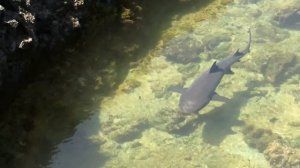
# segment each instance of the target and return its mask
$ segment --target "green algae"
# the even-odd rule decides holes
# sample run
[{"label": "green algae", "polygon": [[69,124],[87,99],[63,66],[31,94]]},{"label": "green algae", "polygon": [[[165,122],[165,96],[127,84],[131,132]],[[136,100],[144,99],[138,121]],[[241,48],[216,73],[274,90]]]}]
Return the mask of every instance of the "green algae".
[{"label": "green algae", "polygon": [[[111,131],[107,131],[102,135],[106,141],[103,145],[103,151],[113,154],[113,158],[107,162],[107,167],[131,167],[145,165],[149,167],[238,167],[271,167],[270,163],[273,156],[269,146],[273,141],[289,139],[297,134],[297,116],[299,119],[299,104],[296,100],[295,93],[299,93],[298,56],[294,49],[287,51],[283,46],[296,41],[292,33],[288,31],[263,22],[255,23],[253,30],[253,42],[250,54],[231,67],[235,75],[225,76],[217,89],[218,94],[232,98],[232,102],[224,104],[212,102],[202,110],[200,116],[181,116],[178,111],[178,102],[179,94],[167,92],[168,87],[176,85],[189,86],[197,75],[210,67],[214,60],[221,59],[233,53],[239,48],[244,48],[247,41],[247,34],[248,20],[258,17],[266,19],[271,16],[259,14],[259,10],[271,11],[270,6],[260,2],[261,10],[254,6],[239,6],[235,4],[227,8],[234,8],[218,18],[205,21],[196,13],[174,19],[173,26],[162,34],[161,40],[142,62],[128,74],[127,80],[138,80],[141,84],[130,93],[119,92],[114,98],[109,98],[101,104],[102,112],[100,116],[101,123],[107,127],[116,127],[106,120],[107,116],[124,121]],[[187,33],[202,42],[203,51],[199,55],[201,63],[188,63],[184,65],[169,62],[164,59],[162,51],[171,39]],[[146,123],[147,128],[140,131],[138,135],[128,141],[120,141],[117,137],[131,134],[131,128]],[[240,22],[236,22],[236,11],[245,11],[251,11],[249,15],[240,18]],[[106,146],[118,142],[116,151],[110,152],[110,148]],[[243,127],[243,122],[252,125]],[[125,126],[127,131],[119,133]],[[276,36],[271,36],[272,32],[277,32]],[[271,153],[264,154],[266,150]]]},{"label": "green algae", "polygon": [[130,93],[132,92],[141,85],[141,82],[140,82],[136,80],[133,79],[129,80],[123,82],[127,84],[123,85],[124,87],[120,90],[126,93]]},{"label": "green algae", "polygon": [[289,140],[291,144],[291,146],[296,148],[300,149],[300,136],[299,135],[294,138],[290,140]]},{"label": "green algae", "polygon": [[280,140],[281,138],[280,136],[273,133],[272,132],[271,130],[266,129],[256,128],[252,125],[248,125],[243,129],[242,133],[243,131],[245,142],[251,147],[257,149],[261,152],[262,152],[266,149],[269,144],[270,143],[276,140]]},{"label": "green algae", "polygon": [[[147,55],[144,59],[130,64],[131,69],[125,74],[120,75],[114,71],[119,68],[118,61],[111,61],[105,70],[96,71],[99,62],[93,63],[93,59],[85,61],[86,73],[73,74],[72,80],[62,81],[58,85],[63,87],[49,87],[49,83],[37,83],[32,85],[30,90],[34,92],[33,96],[24,98],[28,101],[35,101],[34,110],[50,111],[39,122],[47,124],[47,120],[53,117],[52,111],[62,112],[71,110],[79,114],[82,109],[88,108],[83,103],[79,109],[71,107],[78,107],[76,102],[67,98],[82,96],[82,88],[89,87],[96,83],[97,87],[91,87],[90,93],[108,90],[117,86],[115,94],[104,98],[100,103],[99,121],[101,126],[97,133],[90,138],[94,143],[99,144],[98,151],[108,158],[105,162],[104,167],[184,167],[212,168],[253,167],[273,168],[270,164],[276,151],[272,150],[273,141],[289,139],[294,147],[298,147],[299,135],[299,102],[295,96],[299,96],[299,67],[297,49],[291,49],[298,41],[294,33],[273,26],[269,24],[254,22],[259,17],[264,21],[271,17],[267,13],[274,7],[276,2],[259,3],[254,6],[249,0],[244,7],[236,3],[228,6],[228,10],[218,15],[214,15],[222,6],[222,2],[216,0],[211,6],[181,17],[175,17],[170,28],[165,30],[157,44]],[[234,65],[232,69],[236,74],[224,77],[216,91],[220,94],[231,98],[231,102],[225,103],[212,102],[200,112],[200,116],[181,116],[178,109],[179,94],[168,92],[168,87],[175,85],[189,86],[198,74],[209,68],[215,60],[221,59],[244,47],[247,41],[247,29],[249,25],[249,21],[253,21],[253,32],[254,36],[250,54]],[[203,52],[198,55],[202,60],[199,64],[194,62],[183,65],[167,62],[163,56],[163,49],[173,37],[188,33],[197,40],[202,41]],[[139,45],[126,45],[123,52],[117,54],[131,54],[138,50]],[[128,23],[137,19],[128,10],[124,8],[124,21]],[[290,146],[280,143],[277,149],[286,149],[290,150]],[[120,50],[124,44],[120,43],[109,50]],[[78,90],[78,93],[68,92],[69,86],[74,86],[73,90]],[[257,14],[259,10],[266,12],[265,16]],[[250,14],[241,17],[240,11]],[[71,62],[71,68],[79,68]],[[48,96],[56,93],[59,95],[53,97]],[[51,130],[47,134],[51,140]],[[118,84],[123,77],[125,82]],[[43,98],[49,103],[44,105]],[[286,44],[291,48],[286,50]],[[250,124],[243,127],[243,123]],[[53,128],[59,129],[55,124]],[[267,150],[264,158],[263,152]],[[277,33],[274,37],[271,33]],[[60,121],[56,125],[64,122]]]}]

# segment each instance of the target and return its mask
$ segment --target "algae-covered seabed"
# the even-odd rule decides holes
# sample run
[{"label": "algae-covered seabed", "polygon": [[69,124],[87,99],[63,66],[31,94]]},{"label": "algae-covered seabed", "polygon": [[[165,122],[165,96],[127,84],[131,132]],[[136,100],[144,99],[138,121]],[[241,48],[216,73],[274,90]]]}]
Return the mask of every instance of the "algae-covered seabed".
[{"label": "algae-covered seabed", "polygon": [[[105,98],[99,106],[99,117],[100,128],[98,133],[89,137],[92,142],[99,144],[99,151],[107,157],[104,167],[110,168],[127,167],[166,167],[231,168],[236,167],[267,168],[271,167],[262,152],[250,147],[246,142],[242,130],[245,125],[253,125],[259,128],[268,129],[277,134],[290,144],[294,149],[299,148],[300,140],[300,66],[299,62],[300,56],[300,31],[278,27],[273,22],[275,14],[285,7],[299,5],[298,1],[268,0],[238,0],[229,5],[212,19],[204,20],[200,19],[203,12],[199,11],[174,19],[170,28],[163,33],[161,39],[138,66],[130,70],[128,75],[113,96]],[[225,76],[217,89],[218,94],[231,98],[228,103],[212,102],[200,112],[200,116],[180,116],[178,109],[179,94],[167,92],[167,88],[173,85],[183,84],[188,87],[198,74],[210,67],[214,61],[232,54],[236,49],[245,47],[248,39],[247,29],[251,28],[253,39],[250,53],[232,67],[235,74]],[[181,46],[169,42],[175,39],[187,35],[196,42],[201,50],[198,55],[202,61],[183,64],[170,61],[166,59],[166,47],[173,47],[178,50]]]}]

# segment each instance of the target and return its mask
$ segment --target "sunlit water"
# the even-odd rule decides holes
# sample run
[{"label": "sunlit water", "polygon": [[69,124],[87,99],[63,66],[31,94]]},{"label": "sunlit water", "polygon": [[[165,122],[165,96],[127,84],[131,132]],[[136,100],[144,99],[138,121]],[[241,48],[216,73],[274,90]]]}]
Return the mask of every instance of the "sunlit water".
[{"label": "sunlit water", "polygon": [[[74,135],[57,146],[56,152],[52,157],[48,168],[57,168],[136,167],[177,167],[218,168],[249,167],[253,168],[286,167],[283,162],[288,162],[289,166],[300,167],[300,155],[299,151],[300,143],[300,50],[300,19],[287,19],[296,11],[293,7],[300,7],[300,2],[296,0],[238,0],[228,6],[214,19],[203,21],[197,21],[197,12],[174,21],[171,28],[165,32],[175,35],[167,40],[162,39],[157,46],[149,51],[151,60],[146,60],[137,67],[131,70],[125,80],[119,87],[114,96],[105,98],[99,106],[99,112],[86,121],[77,126],[77,130]],[[200,111],[201,115],[181,116],[178,111],[179,94],[167,92],[167,88],[173,85],[183,85],[188,88],[197,75],[209,68],[213,62],[232,54],[236,49],[245,47],[248,39],[248,27],[253,32],[251,52],[233,66],[234,75],[225,76],[217,89],[218,94],[231,98],[228,103],[212,102]],[[187,31],[182,28],[181,33],[170,32],[178,25],[185,27],[192,27]],[[181,25],[187,18],[193,20],[190,25],[185,26]],[[176,54],[192,58],[174,58]],[[281,152],[280,157],[276,158],[276,150]],[[272,144],[279,139],[284,139],[280,143]],[[200,61],[194,58],[200,56]]]}]

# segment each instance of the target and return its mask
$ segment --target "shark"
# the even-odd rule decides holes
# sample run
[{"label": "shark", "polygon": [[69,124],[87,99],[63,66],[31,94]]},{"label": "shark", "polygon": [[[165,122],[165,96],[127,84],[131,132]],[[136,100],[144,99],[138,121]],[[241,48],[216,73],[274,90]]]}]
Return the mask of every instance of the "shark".
[{"label": "shark", "polygon": [[181,113],[186,114],[192,114],[197,113],[207,105],[208,105],[210,101],[217,101],[226,102],[231,99],[220,95],[215,91],[222,79],[225,74],[233,74],[235,73],[231,70],[231,66],[235,63],[240,61],[240,59],[250,52],[251,38],[251,29],[248,30],[249,38],[248,43],[246,47],[242,50],[238,49],[231,55],[219,61],[215,61],[209,69],[205,71],[201,74],[194,80],[189,88],[177,87],[171,88],[171,90],[177,92],[181,94],[179,102],[179,109]]}]

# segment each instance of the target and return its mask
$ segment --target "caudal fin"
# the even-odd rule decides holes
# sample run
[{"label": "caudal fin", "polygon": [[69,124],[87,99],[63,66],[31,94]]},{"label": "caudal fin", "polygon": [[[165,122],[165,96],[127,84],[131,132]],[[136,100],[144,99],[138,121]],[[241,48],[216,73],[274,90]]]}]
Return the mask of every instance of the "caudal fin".
[{"label": "caudal fin", "polygon": [[251,29],[249,27],[248,31],[249,35],[249,40],[247,45],[245,49],[241,51],[239,49],[235,52],[234,56],[235,56],[239,57],[244,55],[248,53],[249,52],[250,52],[251,43],[252,39]]}]

